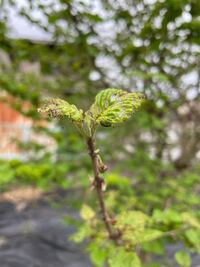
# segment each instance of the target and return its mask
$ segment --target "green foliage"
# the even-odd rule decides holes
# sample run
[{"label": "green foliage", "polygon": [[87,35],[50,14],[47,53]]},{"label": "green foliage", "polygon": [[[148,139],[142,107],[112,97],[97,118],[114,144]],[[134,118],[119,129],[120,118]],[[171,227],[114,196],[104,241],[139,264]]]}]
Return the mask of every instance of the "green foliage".
[{"label": "green foliage", "polygon": [[95,267],[99,267],[103,266],[107,257],[109,252],[108,245],[109,244],[99,244],[99,242],[95,240],[92,244],[92,241],[88,246],[87,250],[90,255],[91,262],[93,263]]},{"label": "green foliage", "polygon": [[187,253],[183,251],[178,251],[177,253],[176,251],[175,258],[178,264],[182,267],[190,267],[191,262],[190,259],[190,255]]},{"label": "green foliage", "polygon": [[110,188],[118,189],[122,192],[126,193],[127,195],[130,191],[132,194],[132,190],[130,189],[131,183],[130,179],[127,177],[120,175],[117,173],[108,173],[105,177],[106,182],[109,188],[112,189]]},{"label": "green foliage", "polygon": [[44,113],[51,117],[67,117],[72,120],[77,127],[81,133],[87,137],[93,136],[96,130],[98,124],[108,127],[113,126],[127,120],[140,106],[143,100],[143,95],[139,93],[129,93],[125,91],[117,89],[107,89],[100,92],[95,98],[95,102],[90,109],[84,113],[82,110],[78,110],[75,105],[72,105],[65,101],[60,99],[53,99],[46,101],[43,107],[37,110],[42,113]]},{"label": "green foliage", "polygon": [[92,236],[92,241],[88,243],[87,250],[89,252],[93,265],[99,267],[104,266],[105,262],[111,267],[122,266],[127,267],[136,266],[140,267],[141,263],[139,258],[135,252],[129,249],[122,247],[116,247],[111,240],[106,240],[106,234],[104,230],[97,220],[94,216],[95,214],[91,208],[85,205],[81,208],[81,217],[85,220],[85,224],[81,224],[78,231],[72,235],[71,239],[76,242],[81,242],[86,239],[89,241]]},{"label": "green foliage", "polygon": [[95,101],[90,110],[90,111],[92,118],[94,118],[95,122],[101,124],[102,126],[109,127],[127,120],[140,106],[142,102],[143,98],[143,95],[139,93],[129,93],[125,91],[116,89],[107,89],[102,91],[96,96]]},{"label": "green foliage", "polygon": [[1,190],[5,190],[9,185],[11,183],[13,183],[15,175],[14,170],[11,169],[9,163],[1,161],[0,164],[0,184]]},{"label": "green foliage", "polygon": [[78,122],[82,121],[83,117],[82,112],[83,114],[82,110],[78,110],[75,105],[72,105],[70,104],[66,101],[59,99],[49,99],[51,100],[46,100],[43,107],[37,110],[39,111],[39,112],[47,114],[50,117],[55,118],[66,117],[73,121],[74,122]]},{"label": "green foliage", "polygon": [[1,189],[3,190],[15,185],[23,184],[28,186],[29,184],[37,186],[45,190],[49,190],[51,188],[58,187],[67,188],[70,186],[72,186],[71,181],[66,179],[66,174],[69,170],[69,166],[65,164],[54,165],[48,161],[39,163],[37,162],[33,163],[33,162],[26,163],[16,160],[12,160],[8,162],[2,161],[0,165],[1,179],[0,178]]},{"label": "green foliage", "polygon": [[149,228],[147,223],[149,219],[147,215],[139,211],[126,211],[116,217],[116,227],[120,230],[122,231],[123,239],[124,240],[130,245],[134,247],[138,244],[142,244],[142,243],[151,241],[158,238],[162,237],[163,233],[160,230],[154,229]]},{"label": "green foliage", "polygon": [[69,183],[65,178],[65,176],[67,169],[66,167],[61,165],[57,166],[53,166],[47,163],[39,164],[38,163],[34,164],[33,163],[25,164],[21,163],[18,167],[15,168],[15,172],[16,178],[20,180],[22,183],[29,184],[31,183],[36,185],[44,189],[50,188],[52,186],[56,184],[58,186],[67,187]]},{"label": "green foliage", "polygon": [[82,208],[80,212],[81,218],[85,220],[92,220],[90,219],[94,218],[95,214],[94,212],[89,206],[85,205],[83,206],[82,207]]},{"label": "green foliage", "polygon": [[93,241],[95,242],[89,244],[88,249],[87,249],[90,254],[92,263],[95,265],[93,266],[101,267],[105,265],[105,264],[110,267],[123,267],[121,266],[128,267],[133,267],[131,266],[138,267],[142,267],[141,262],[138,256],[135,252],[128,249],[124,249],[123,247],[118,247],[114,246],[111,242],[107,241],[108,242],[104,242],[97,240]]},{"label": "green foliage", "polygon": [[70,240],[75,241],[73,242],[79,243],[83,242],[83,241],[88,239],[93,231],[92,231],[90,226],[88,225],[84,225],[80,226],[78,230],[75,234],[71,235]]},{"label": "green foliage", "polygon": [[196,229],[189,229],[191,230],[187,230],[184,232],[184,236],[185,238],[187,243],[189,243],[192,247],[193,245],[195,249],[196,248],[197,251],[200,252],[200,231]]},{"label": "green foliage", "polygon": [[148,216],[143,213],[139,211],[130,211],[128,212],[124,211],[123,213],[118,215],[117,218],[117,224],[116,226],[123,229],[125,226],[125,228],[139,230],[139,229],[143,230],[147,221],[148,221]]},{"label": "green foliage", "polygon": [[139,258],[136,253],[128,251],[122,248],[115,248],[117,249],[112,249],[112,251],[110,253],[108,262],[110,267],[122,267],[122,266],[126,267],[130,267],[132,266],[137,267],[141,267],[141,263]]},{"label": "green foliage", "polygon": [[[123,186],[120,185],[120,176],[115,173],[110,173],[106,175],[106,180],[108,184],[108,190],[106,200],[106,204],[109,209],[118,214],[115,219],[116,221],[115,228],[122,230],[122,238],[129,247],[133,248],[139,246],[142,252],[148,255],[148,261],[149,265],[154,262],[150,255],[162,255],[162,261],[171,261],[165,257],[165,246],[175,242],[181,243],[184,248],[189,251],[199,253],[199,227],[200,219],[198,211],[199,203],[199,195],[195,201],[193,187],[198,184],[198,166],[195,172],[185,172],[178,176],[167,177],[161,181],[157,179],[146,181],[147,189],[143,185],[144,181],[138,184],[133,183],[132,189],[130,180],[123,184],[123,176],[121,179]],[[89,242],[88,246],[101,247],[106,245],[97,243],[93,244],[95,239],[102,239],[105,235],[102,224],[97,226],[96,221],[97,213],[94,218],[88,223],[93,230],[91,233],[87,232],[86,237]],[[197,210],[185,211],[189,205],[194,205],[194,202]],[[149,172],[152,176],[151,172],[155,170],[150,167]],[[145,190],[141,196],[141,186]],[[153,193],[159,195],[150,198]],[[184,199],[182,198],[186,193],[188,197]],[[92,200],[91,205],[95,206]],[[98,229],[98,234],[94,229]],[[147,171],[145,175],[149,175]],[[89,250],[90,254],[93,251]],[[173,193],[175,189],[176,194]],[[192,202],[190,198],[194,199]],[[94,266],[101,266],[100,264]],[[109,258],[108,254],[106,257]]]}]

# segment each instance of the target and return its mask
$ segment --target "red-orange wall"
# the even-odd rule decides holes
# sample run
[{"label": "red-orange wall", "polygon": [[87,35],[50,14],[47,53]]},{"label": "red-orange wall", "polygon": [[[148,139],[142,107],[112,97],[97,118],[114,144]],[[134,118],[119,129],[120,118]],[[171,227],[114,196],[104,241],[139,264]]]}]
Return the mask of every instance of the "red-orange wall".
[{"label": "red-orange wall", "polygon": [[29,130],[29,125],[30,127],[32,123],[31,120],[27,118],[12,108],[9,104],[1,102],[0,103],[0,155],[2,156],[5,154],[10,154],[12,158],[12,154],[20,154],[20,152],[15,142],[16,139],[22,141],[25,136],[25,131]]}]

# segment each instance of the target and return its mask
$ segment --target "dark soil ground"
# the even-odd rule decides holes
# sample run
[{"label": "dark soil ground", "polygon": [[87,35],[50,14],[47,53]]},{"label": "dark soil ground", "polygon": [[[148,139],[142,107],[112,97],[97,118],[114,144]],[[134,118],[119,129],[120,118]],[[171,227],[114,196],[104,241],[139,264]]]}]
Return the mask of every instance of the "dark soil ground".
[{"label": "dark soil ground", "polygon": [[0,267],[90,267],[91,265],[86,255],[84,255],[84,247],[79,247],[68,240],[69,235],[73,232],[73,226],[70,226],[63,223],[62,219],[66,214],[76,216],[73,212],[66,208],[54,208],[50,202],[45,200],[30,201],[26,202],[25,200],[9,201],[6,199],[1,199],[0,206]]}]

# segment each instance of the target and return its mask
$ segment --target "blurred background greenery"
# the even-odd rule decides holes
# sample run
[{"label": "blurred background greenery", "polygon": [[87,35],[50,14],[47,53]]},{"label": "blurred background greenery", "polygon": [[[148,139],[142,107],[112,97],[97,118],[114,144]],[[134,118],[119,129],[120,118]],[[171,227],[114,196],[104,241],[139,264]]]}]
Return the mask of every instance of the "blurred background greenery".
[{"label": "blurred background greenery", "polygon": [[[2,152],[0,166],[0,184],[1,192],[20,185],[33,185],[48,191],[59,188],[79,190],[87,203],[93,203],[92,197],[88,197],[88,180],[91,170],[85,145],[82,139],[64,120],[45,123],[36,111],[41,101],[46,97],[61,97],[85,110],[93,101],[94,97],[99,90],[107,88],[121,88],[126,90],[143,92],[147,100],[139,112],[120,128],[102,128],[97,137],[99,146],[109,169],[106,179],[108,185],[107,204],[115,212],[127,209],[134,209],[142,211],[152,216],[163,210],[174,211],[167,214],[164,227],[170,231],[177,223],[176,217],[181,212],[191,213],[200,221],[200,191],[199,182],[200,160],[200,128],[199,124],[200,112],[200,0],[136,0],[105,1],[95,0],[91,1],[71,0],[25,1],[2,0],[0,6],[0,79],[1,101],[29,121],[31,126],[28,140],[18,135],[12,136],[12,142],[16,142],[18,149],[17,156],[10,155],[8,160]],[[167,237],[144,246],[142,257],[144,262],[149,266],[170,266],[164,252],[166,244],[181,243],[188,252],[196,253],[200,251],[200,229],[187,231],[177,236]],[[82,200],[74,198],[69,205],[79,209]],[[155,255],[161,256],[162,265],[152,262]],[[5,131],[1,130],[1,136],[5,139]],[[0,128],[5,129],[3,118]]]}]

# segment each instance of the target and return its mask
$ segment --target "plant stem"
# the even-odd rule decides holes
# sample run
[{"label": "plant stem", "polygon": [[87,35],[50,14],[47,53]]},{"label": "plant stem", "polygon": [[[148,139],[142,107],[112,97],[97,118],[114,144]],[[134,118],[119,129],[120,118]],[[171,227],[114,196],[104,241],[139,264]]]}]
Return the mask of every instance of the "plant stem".
[{"label": "plant stem", "polygon": [[96,151],[94,142],[93,138],[88,138],[87,143],[88,148],[90,157],[91,157],[92,164],[94,176],[94,180],[93,184],[95,188],[97,195],[98,200],[103,220],[110,239],[111,239],[117,244],[118,244],[119,234],[114,232],[112,225],[112,219],[109,215],[106,208],[104,198],[102,187],[104,182],[103,178],[101,178],[99,170],[98,159],[97,155],[99,154]]}]

